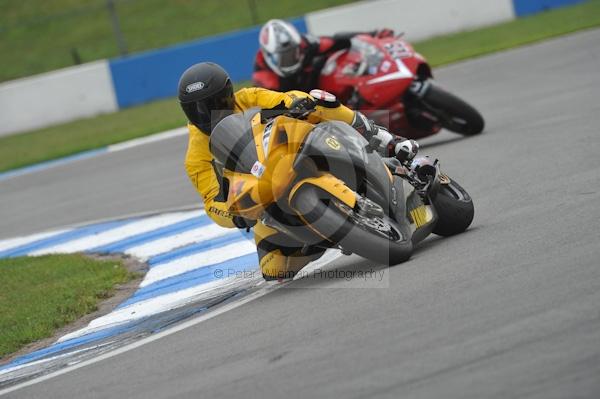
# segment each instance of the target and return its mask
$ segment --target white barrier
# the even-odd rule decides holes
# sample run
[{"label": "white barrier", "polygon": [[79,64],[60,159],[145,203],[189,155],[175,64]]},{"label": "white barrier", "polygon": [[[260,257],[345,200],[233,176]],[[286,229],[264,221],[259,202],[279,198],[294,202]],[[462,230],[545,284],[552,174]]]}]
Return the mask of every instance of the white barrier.
[{"label": "white barrier", "polygon": [[[406,33],[406,37],[412,41],[455,32],[477,28],[515,19],[515,13],[520,10],[521,15],[528,15],[545,9],[577,3],[583,0],[364,0],[311,13],[303,17],[309,32],[315,35],[327,35],[345,31],[367,31],[385,27]],[[119,110],[109,61],[104,60],[0,84],[0,136],[16,133]],[[136,88],[146,86],[146,81],[131,82],[117,73],[114,81],[120,83],[119,99],[125,106],[136,104],[128,97],[139,98]],[[154,56],[149,70],[156,75],[165,76]],[[162,83],[162,89],[155,91],[164,97],[164,87],[175,87],[176,79],[170,76],[172,83]],[[172,47],[162,54],[173,63]],[[248,30],[256,33],[256,27]],[[210,38],[206,42],[215,44]],[[123,63],[116,59],[121,68]],[[246,68],[250,72],[250,63]],[[295,21],[301,25],[303,21]],[[124,92],[128,98],[124,100]]]},{"label": "white barrier", "polygon": [[118,110],[108,62],[104,60],[59,70],[26,78],[15,80],[0,84],[0,136],[42,127]]},{"label": "white barrier", "polygon": [[385,27],[394,29],[398,32],[405,32],[408,40],[419,40],[435,36],[484,26],[515,19],[512,0],[372,0],[359,2],[310,13],[306,17],[306,21],[309,32],[315,35],[329,35],[336,32],[349,31],[367,31]]}]

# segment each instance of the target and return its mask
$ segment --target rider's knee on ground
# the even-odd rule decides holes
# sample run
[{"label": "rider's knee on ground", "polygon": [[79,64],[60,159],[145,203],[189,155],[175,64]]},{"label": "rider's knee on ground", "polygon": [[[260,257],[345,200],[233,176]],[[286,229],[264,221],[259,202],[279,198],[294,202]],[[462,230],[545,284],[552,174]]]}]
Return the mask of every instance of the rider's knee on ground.
[{"label": "rider's knee on ground", "polygon": [[287,254],[285,250],[279,249],[275,249],[269,252],[259,250],[260,267],[264,278],[267,280],[280,280],[293,278],[296,274],[310,262],[315,260],[322,256],[324,251],[312,251],[312,253],[307,255],[302,254],[300,248],[297,248],[293,253]]},{"label": "rider's knee on ground", "polygon": [[305,266],[310,262],[317,259],[323,254],[324,250],[310,247],[303,252],[302,250],[303,244],[276,230],[259,222],[255,227],[254,230],[261,271],[265,279],[271,280],[288,279],[292,278]]}]

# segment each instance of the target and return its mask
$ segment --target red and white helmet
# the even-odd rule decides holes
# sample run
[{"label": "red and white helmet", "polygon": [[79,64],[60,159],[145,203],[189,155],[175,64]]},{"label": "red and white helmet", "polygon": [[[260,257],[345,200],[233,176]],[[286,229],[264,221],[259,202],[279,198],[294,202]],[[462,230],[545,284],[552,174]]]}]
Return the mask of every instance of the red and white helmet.
[{"label": "red and white helmet", "polygon": [[286,77],[294,74],[300,70],[304,56],[301,47],[302,41],[302,37],[296,28],[291,24],[285,21],[278,19],[271,19],[261,29],[259,36],[260,47],[265,60],[268,66],[278,75],[282,77]]}]

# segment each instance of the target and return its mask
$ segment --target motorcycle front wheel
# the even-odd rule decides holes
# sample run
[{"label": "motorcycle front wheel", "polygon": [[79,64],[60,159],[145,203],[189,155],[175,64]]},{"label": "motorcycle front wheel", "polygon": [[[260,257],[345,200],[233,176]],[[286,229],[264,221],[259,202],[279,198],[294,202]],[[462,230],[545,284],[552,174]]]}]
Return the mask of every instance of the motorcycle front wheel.
[{"label": "motorcycle front wheel", "polygon": [[478,134],[482,132],[485,126],[485,122],[481,114],[473,107],[458,97],[446,91],[429,80],[429,86],[421,100],[444,128],[460,134],[469,136]]},{"label": "motorcycle front wheel", "polygon": [[471,224],[474,217],[474,207],[472,199],[468,193],[455,181],[446,176],[443,177],[448,180],[447,184],[441,184],[440,188],[435,197],[432,201],[438,215],[438,220],[432,233],[442,236],[450,236],[464,232]]},{"label": "motorcycle front wheel", "polygon": [[306,187],[296,194],[291,205],[306,223],[308,227],[347,252],[351,252],[381,264],[394,265],[408,260],[412,254],[412,243],[409,230],[387,216],[363,215],[336,199],[328,198],[317,187]]}]

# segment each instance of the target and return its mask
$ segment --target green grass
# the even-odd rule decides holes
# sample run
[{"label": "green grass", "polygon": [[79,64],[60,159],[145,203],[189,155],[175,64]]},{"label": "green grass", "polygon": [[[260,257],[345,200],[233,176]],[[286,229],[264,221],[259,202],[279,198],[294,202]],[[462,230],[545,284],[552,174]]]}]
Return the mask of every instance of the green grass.
[{"label": "green grass", "polygon": [[465,59],[515,47],[584,29],[600,26],[600,0],[589,0],[584,3],[570,7],[561,8],[486,28],[430,39],[416,44],[417,50],[426,56],[431,64],[437,66]]},{"label": "green grass", "polygon": [[128,281],[132,276],[119,261],[110,260],[94,260],[82,255],[50,255],[38,257],[24,257],[0,260],[0,358],[12,353],[26,345],[37,340],[52,336],[57,329],[95,310],[99,301],[110,296],[114,285]]},{"label": "green grass", "polygon": [[0,138],[0,171],[7,170],[51,159],[53,159],[137,137],[144,136],[178,126],[184,126],[186,119],[175,99],[167,99],[128,109],[115,113],[102,115],[94,118],[77,120],[66,124],[58,125],[22,134],[13,135]]},{"label": "green grass", "polygon": [[[84,150],[96,148],[109,144],[154,133],[179,126],[183,126],[185,121],[175,99],[167,99],[115,113],[13,136],[0,138],[0,171],[3,171],[75,153]],[[600,25],[600,0],[591,0],[579,5],[555,10],[482,29],[435,38],[414,44],[416,49],[427,57],[433,67],[464,59],[493,52]]]},{"label": "green grass", "polygon": [[[76,50],[83,62],[118,56],[119,51],[112,27],[106,0],[0,0],[0,54],[9,56],[3,56],[0,68],[0,81],[8,80],[72,65],[74,61],[71,51]],[[311,11],[346,3],[353,0],[321,0],[301,1],[255,0],[114,0],[124,39],[130,52],[136,52],[165,46],[263,23],[272,18],[284,18],[302,15]],[[249,11],[252,3],[256,4],[256,15]]]}]

